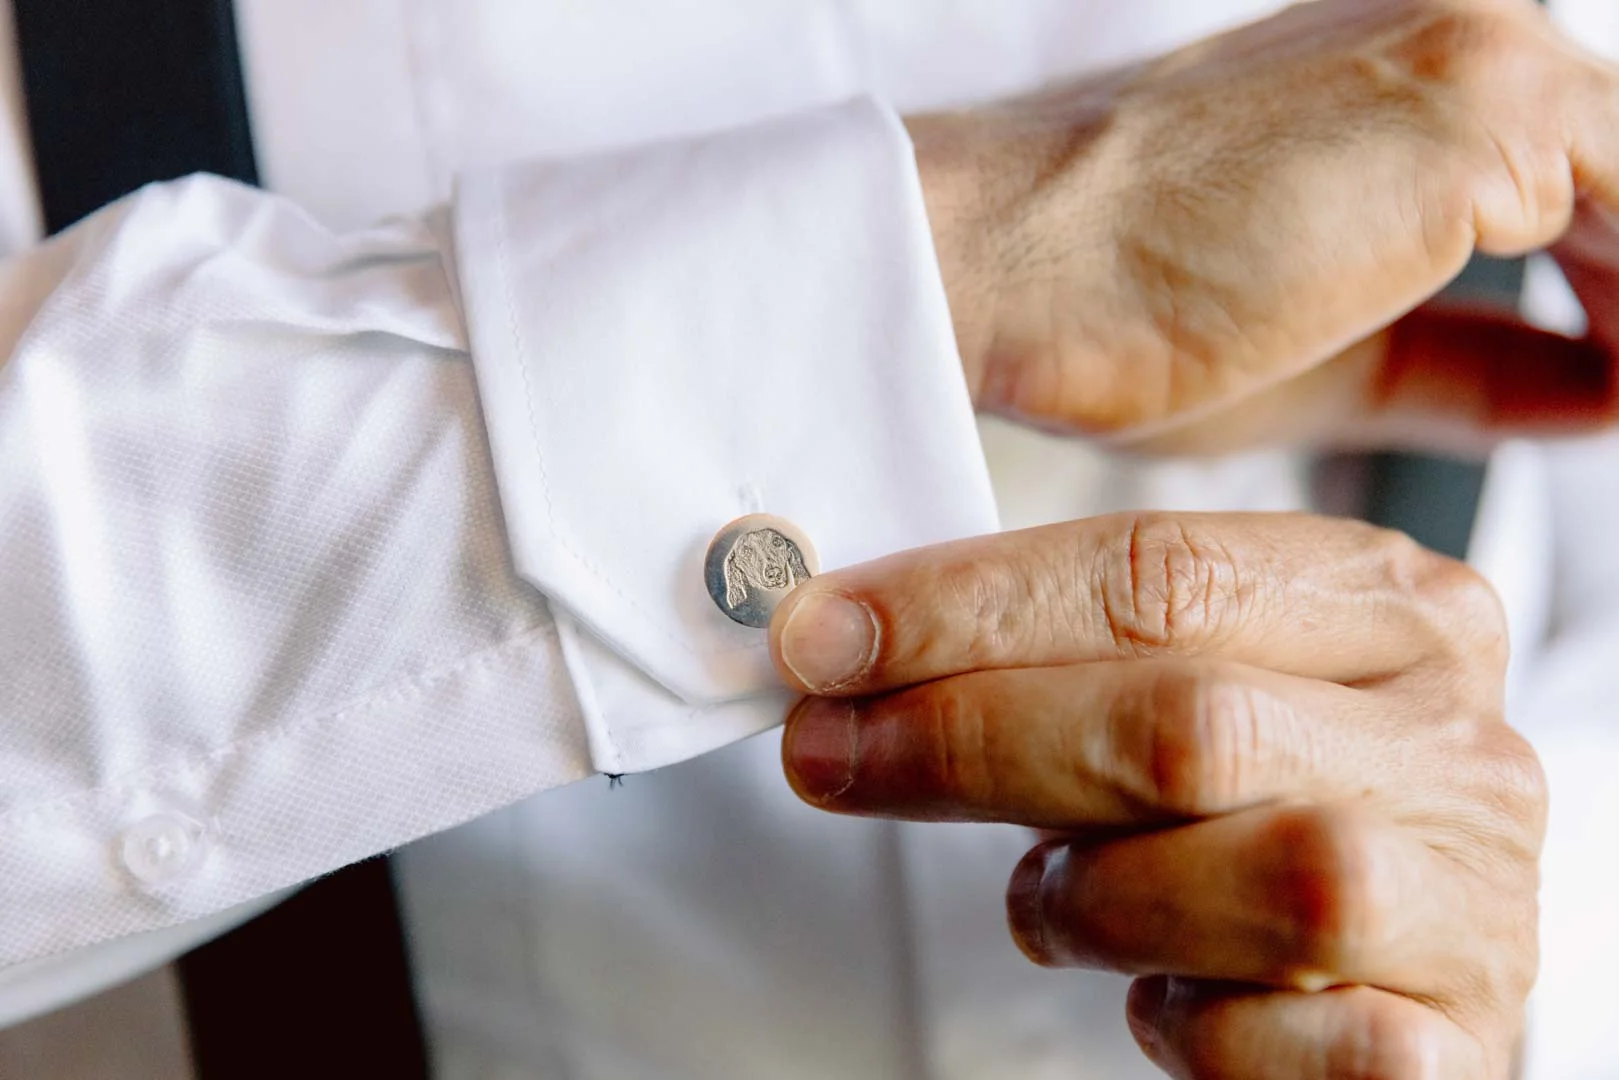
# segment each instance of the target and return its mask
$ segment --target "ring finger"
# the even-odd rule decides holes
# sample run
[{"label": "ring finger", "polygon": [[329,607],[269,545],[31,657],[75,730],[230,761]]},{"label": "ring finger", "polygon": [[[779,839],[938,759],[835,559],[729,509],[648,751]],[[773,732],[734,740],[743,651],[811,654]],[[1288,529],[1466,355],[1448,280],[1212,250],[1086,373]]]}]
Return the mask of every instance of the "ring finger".
[{"label": "ring finger", "polygon": [[1507,1057],[1510,1035],[1488,1047],[1440,1013],[1411,999],[1368,987],[1347,987],[1317,994],[1257,991],[1249,988],[1156,976],[1138,981],[1131,989],[1129,1011],[1131,1030],[1151,1060],[1179,1080],[1361,1080],[1366,1077],[1438,1078],[1472,1080],[1503,1075],[1502,1067],[1489,1067],[1491,1057]]},{"label": "ring finger", "polygon": [[1039,845],[1019,864],[1008,890],[1008,913],[1014,936],[1030,958],[1043,965],[1092,967],[1139,975],[1162,974],[1311,990],[1356,983],[1444,1000],[1467,979],[1462,959],[1477,952],[1481,930],[1467,873],[1414,837],[1351,808],[1278,804],[1185,826],[1096,844],[1059,841]]}]

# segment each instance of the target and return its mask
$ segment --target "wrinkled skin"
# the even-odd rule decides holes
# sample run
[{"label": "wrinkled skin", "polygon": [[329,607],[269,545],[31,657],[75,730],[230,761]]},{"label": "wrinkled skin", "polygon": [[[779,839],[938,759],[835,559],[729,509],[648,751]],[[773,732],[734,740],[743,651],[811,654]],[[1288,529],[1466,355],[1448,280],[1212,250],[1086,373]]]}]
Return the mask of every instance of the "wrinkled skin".
[{"label": "wrinkled skin", "polygon": [[[1496,1078],[1504,1075],[1536,966],[1536,887],[1546,799],[1537,757],[1502,718],[1506,632],[1494,592],[1470,570],[1390,531],[1302,515],[1123,515],[921,549],[816,578],[790,595],[773,624],[773,645],[785,679],[811,696],[789,717],[783,750],[788,777],[801,798],[830,811],[937,821],[1006,821],[1051,831],[1014,873],[1008,901],[1015,938],[1036,963],[1100,967],[1143,977],[1132,991],[1131,1026],[1150,1056],[1177,1076],[1290,1080],[1349,1077]],[[855,639],[839,651],[828,630]]]},{"label": "wrinkled skin", "polygon": [[[1366,525],[1302,516],[1164,514],[1091,520],[927,549],[824,575],[796,590],[775,614],[771,644],[784,681],[809,695],[789,719],[783,750],[788,779],[806,801],[830,811],[914,819],[1007,821],[1048,831],[1013,875],[1007,903],[1015,938],[1034,961],[1133,973],[1129,1025],[1150,1057],[1175,1076],[1205,1079],[1506,1078],[1536,967],[1536,888],[1547,793],[1535,755],[1502,719],[1506,634],[1494,594],[1468,569]],[[968,382],[980,407],[1149,452],[1209,452],[1267,444],[1485,446],[1506,433],[1586,430],[1619,416],[1619,77],[1564,39],[1527,0],[1323,0],[1158,60],[1006,106],[911,121]],[[1591,317],[1585,341],[1429,303],[1475,252],[1506,255],[1544,249],[1556,257]]]},{"label": "wrinkled skin", "polygon": [[[1322,0],[1160,59],[1009,105],[910,121],[968,380],[981,407],[1059,429],[1083,431],[1154,452],[1209,452],[1263,444],[1423,445],[1474,449],[1507,432],[1568,431],[1619,417],[1619,306],[1619,81],[1613,68],[1570,44],[1529,0]],[[1589,341],[1573,342],[1510,321],[1426,305],[1475,253],[1514,255],[1544,248],[1553,252],[1593,318]]]}]

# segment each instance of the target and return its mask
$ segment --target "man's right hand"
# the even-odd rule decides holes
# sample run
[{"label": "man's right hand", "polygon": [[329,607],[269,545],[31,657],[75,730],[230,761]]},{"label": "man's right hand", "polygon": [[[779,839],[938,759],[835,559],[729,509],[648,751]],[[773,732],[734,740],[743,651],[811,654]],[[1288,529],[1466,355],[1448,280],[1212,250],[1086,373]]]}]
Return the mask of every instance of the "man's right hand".
[{"label": "man's right hand", "polygon": [[1354,522],[1294,515],[1148,514],[1104,517],[940,545],[822,574],[795,590],[775,613],[771,644],[784,682],[811,695],[787,719],[783,763],[797,793],[821,810],[908,819],[1014,822],[1060,835],[1030,852],[1012,878],[1007,899],[1014,935],[1031,958],[1042,965],[1094,967],[1136,975],[1130,1025],[1150,1057],[1183,1080],[1498,1080],[1505,1076],[1536,966],[1538,858],[1546,815],[1545,779],[1530,747],[1504,720],[1505,627],[1499,602],[1480,576],[1397,535]]},{"label": "man's right hand", "polygon": [[[1619,418],[1619,72],[1566,40],[1530,0],[1320,0],[1160,59],[1001,107],[910,121],[967,375],[980,407],[1161,452],[1204,452],[1280,443],[1475,445],[1501,433],[1579,430]],[[1550,248],[1592,317],[1589,340],[1573,342],[1508,320],[1424,306],[1477,253],[1509,255]]]}]

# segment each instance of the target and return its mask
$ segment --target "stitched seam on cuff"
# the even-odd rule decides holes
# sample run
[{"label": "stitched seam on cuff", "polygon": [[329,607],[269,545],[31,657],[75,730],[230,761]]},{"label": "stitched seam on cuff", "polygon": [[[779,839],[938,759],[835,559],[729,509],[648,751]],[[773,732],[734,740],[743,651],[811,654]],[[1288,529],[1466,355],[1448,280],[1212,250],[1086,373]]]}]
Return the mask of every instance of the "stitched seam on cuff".
[{"label": "stitched seam on cuff", "polygon": [[368,715],[408,702],[471,671],[490,667],[509,654],[519,652],[547,637],[556,638],[556,628],[550,623],[534,625],[507,639],[464,656],[450,664],[399,680],[332,711],[303,716],[243,737],[206,752],[188,754],[177,759],[126,773],[106,783],[0,814],[0,830],[50,822],[110,796],[138,788],[155,786],[167,777],[199,769],[217,768],[234,757],[313,729]]},{"label": "stitched seam on cuff", "polygon": [[564,665],[570,675],[576,698],[588,736],[599,732],[606,745],[604,754],[609,760],[591,762],[599,773],[617,774],[625,771],[625,756],[611,722],[602,709],[596,694],[589,664],[581,654],[579,641],[580,627],[571,616],[564,614],[557,624],[557,638]]}]

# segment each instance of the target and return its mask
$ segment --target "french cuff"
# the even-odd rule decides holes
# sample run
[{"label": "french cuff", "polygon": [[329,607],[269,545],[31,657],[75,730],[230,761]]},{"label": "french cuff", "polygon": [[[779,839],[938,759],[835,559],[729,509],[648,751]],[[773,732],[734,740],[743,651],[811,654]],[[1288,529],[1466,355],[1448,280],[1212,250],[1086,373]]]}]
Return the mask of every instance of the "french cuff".
[{"label": "french cuff", "polygon": [[576,160],[524,163],[463,177],[456,202],[455,241],[464,308],[515,566],[558,609],[562,645],[590,730],[594,763],[605,772],[638,771],[681,760],[779,722],[786,697],[772,672],[765,632],[733,624],[710,600],[703,581],[704,550],[720,526],[746,513],[767,512],[790,520],[809,536],[827,570],[895,551],[996,529],[994,502],[957,353],[910,142],[898,116],[869,100],[740,130]]}]

